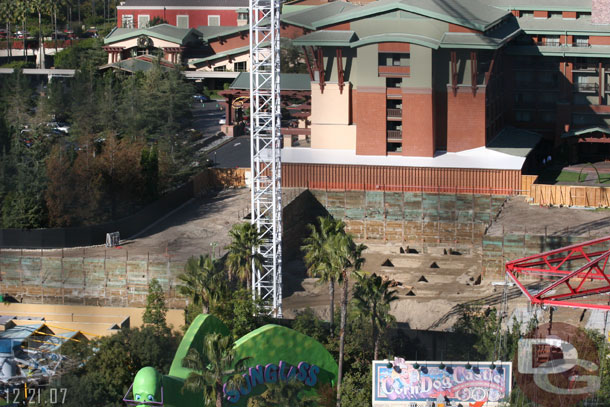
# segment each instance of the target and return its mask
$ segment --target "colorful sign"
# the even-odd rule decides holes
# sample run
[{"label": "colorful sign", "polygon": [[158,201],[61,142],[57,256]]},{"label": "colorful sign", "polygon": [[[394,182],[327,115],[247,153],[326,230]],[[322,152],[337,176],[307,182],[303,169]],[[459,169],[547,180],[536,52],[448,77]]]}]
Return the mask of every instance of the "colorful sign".
[{"label": "colorful sign", "polygon": [[477,362],[421,362],[407,361],[397,358],[392,361],[373,361],[373,406],[411,407],[428,406],[433,402],[438,406],[450,401],[452,406],[460,403],[467,405],[475,405],[495,406],[498,402],[508,399],[511,389],[511,362]]},{"label": "colorful sign", "polygon": [[247,373],[243,375],[244,381],[244,385],[237,389],[231,389],[226,382],[223,387],[223,391],[226,399],[231,403],[235,403],[239,400],[241,396],[248,396],[253,388],[261,384],[274,383],[278,381],[288,381],[294,379],[302,382],[311,387],[316,385],[317,381],[317,376],[320,371],[320,367],[305,362],[301,362],[296,366],[291,365],[281,360],[278,365],[275,364],[259,365],[249,368]]}]

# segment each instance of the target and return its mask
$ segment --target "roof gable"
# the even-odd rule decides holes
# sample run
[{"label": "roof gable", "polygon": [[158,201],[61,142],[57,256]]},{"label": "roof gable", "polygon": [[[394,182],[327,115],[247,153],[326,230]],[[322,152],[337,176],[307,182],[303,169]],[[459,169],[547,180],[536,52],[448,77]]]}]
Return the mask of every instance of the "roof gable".
[{"label": "roof gable", "polygon": [[281,21],[284,23],[306,28],[314,30],[322,25],[315,24],[320,20],[335,18],[341,14],[361,7],[359,7],[351,3],[337,1],[297,11],[287,13],[281,15]]},{"label": "roof gable", "polygon": [[110,44],[144,35],[182,45],[186,43],[189,38],[193,35],[200,37],[201,33],[194,29],[186,29],[180,28],[167,24],[162,24],[151,27],[139,29],[119,28],[114,29],[104,38],[104,44]]},{"label": "roof gable", "polygon": [[317,20],[313,24],[315,28],[357,19],[365,18],[393,11],[400,10],[455,24],[477,30],[484,31],[495,24],[510,13],[506,11],[486,5],[476,0],[460,0],[456,1],[444,0],[379,0],[363,6],[354,8],[338,15]]}]

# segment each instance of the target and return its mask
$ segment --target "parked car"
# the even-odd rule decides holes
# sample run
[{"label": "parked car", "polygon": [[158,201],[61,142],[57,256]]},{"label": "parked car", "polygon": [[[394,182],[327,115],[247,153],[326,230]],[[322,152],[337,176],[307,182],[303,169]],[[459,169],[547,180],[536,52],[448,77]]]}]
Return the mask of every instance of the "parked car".
[{"label": "parked car", "polygon": [[208,97],[204,95],[193,95],[193,99],[196,99],[194,100],[204,103],[202,102],[206,102],[210,100],[209,97]]},{"label": "parked car", "polygon": [[48,125],[47,126],[55,130],[57,130],[65,134],[69,134],[70,126],[65,123],[59,122],[50,122],[46,124]]},{"label": "parked car", "polygon": [[24,36],[26,39],[30,37],[30,33],[26,31],[17,31],[14,36],[15,38],[20,39],[24,39]]}]

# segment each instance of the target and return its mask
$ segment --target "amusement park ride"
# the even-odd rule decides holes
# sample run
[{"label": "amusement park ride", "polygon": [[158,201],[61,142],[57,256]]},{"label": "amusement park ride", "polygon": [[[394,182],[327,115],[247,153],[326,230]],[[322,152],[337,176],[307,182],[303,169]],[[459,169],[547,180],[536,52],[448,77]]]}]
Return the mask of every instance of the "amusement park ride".
[{"label": "amusement park ride", "polygon": [[[606,310],[610,310],[610,297],[600,298],[600,294],[610,294],[610,269],[609,265],[610,251],[610,236],[565,247],[539,254],[508,262],[505,267],[506,273],[529,299],[535,305]],[[548,282],[542,289],[530,290],[521,279],[534,277]]]}]

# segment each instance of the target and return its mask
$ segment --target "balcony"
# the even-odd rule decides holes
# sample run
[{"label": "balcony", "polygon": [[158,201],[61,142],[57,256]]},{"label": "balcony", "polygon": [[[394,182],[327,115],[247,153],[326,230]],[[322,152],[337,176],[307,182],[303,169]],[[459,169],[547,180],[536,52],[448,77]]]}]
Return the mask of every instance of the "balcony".
[{"label": "balcony", "polygon": [[390,142],[402,142],[402,132],[399,130],[388,130],[387,133],[387,141]]},{"label": "balcony", "polygon": [[572,72],[597,72],[598,66],[597,64],[585,63],[574,63],[573,66]]},{"label": "balcony", "polygon": [[599,89],[599,84],[595,83],[575,83],[574,85],[574,89],[576,92],[591,93],[597,93]]},{"label": "balcony", "polygon": [[390,108],[388,109],[387,110],[387,118],[394,119],[402,119],[402,109]]},{"label": "balcony", "polygon": [[410,76],[410,66],[378,66],[378,77],[406,77]]}]

